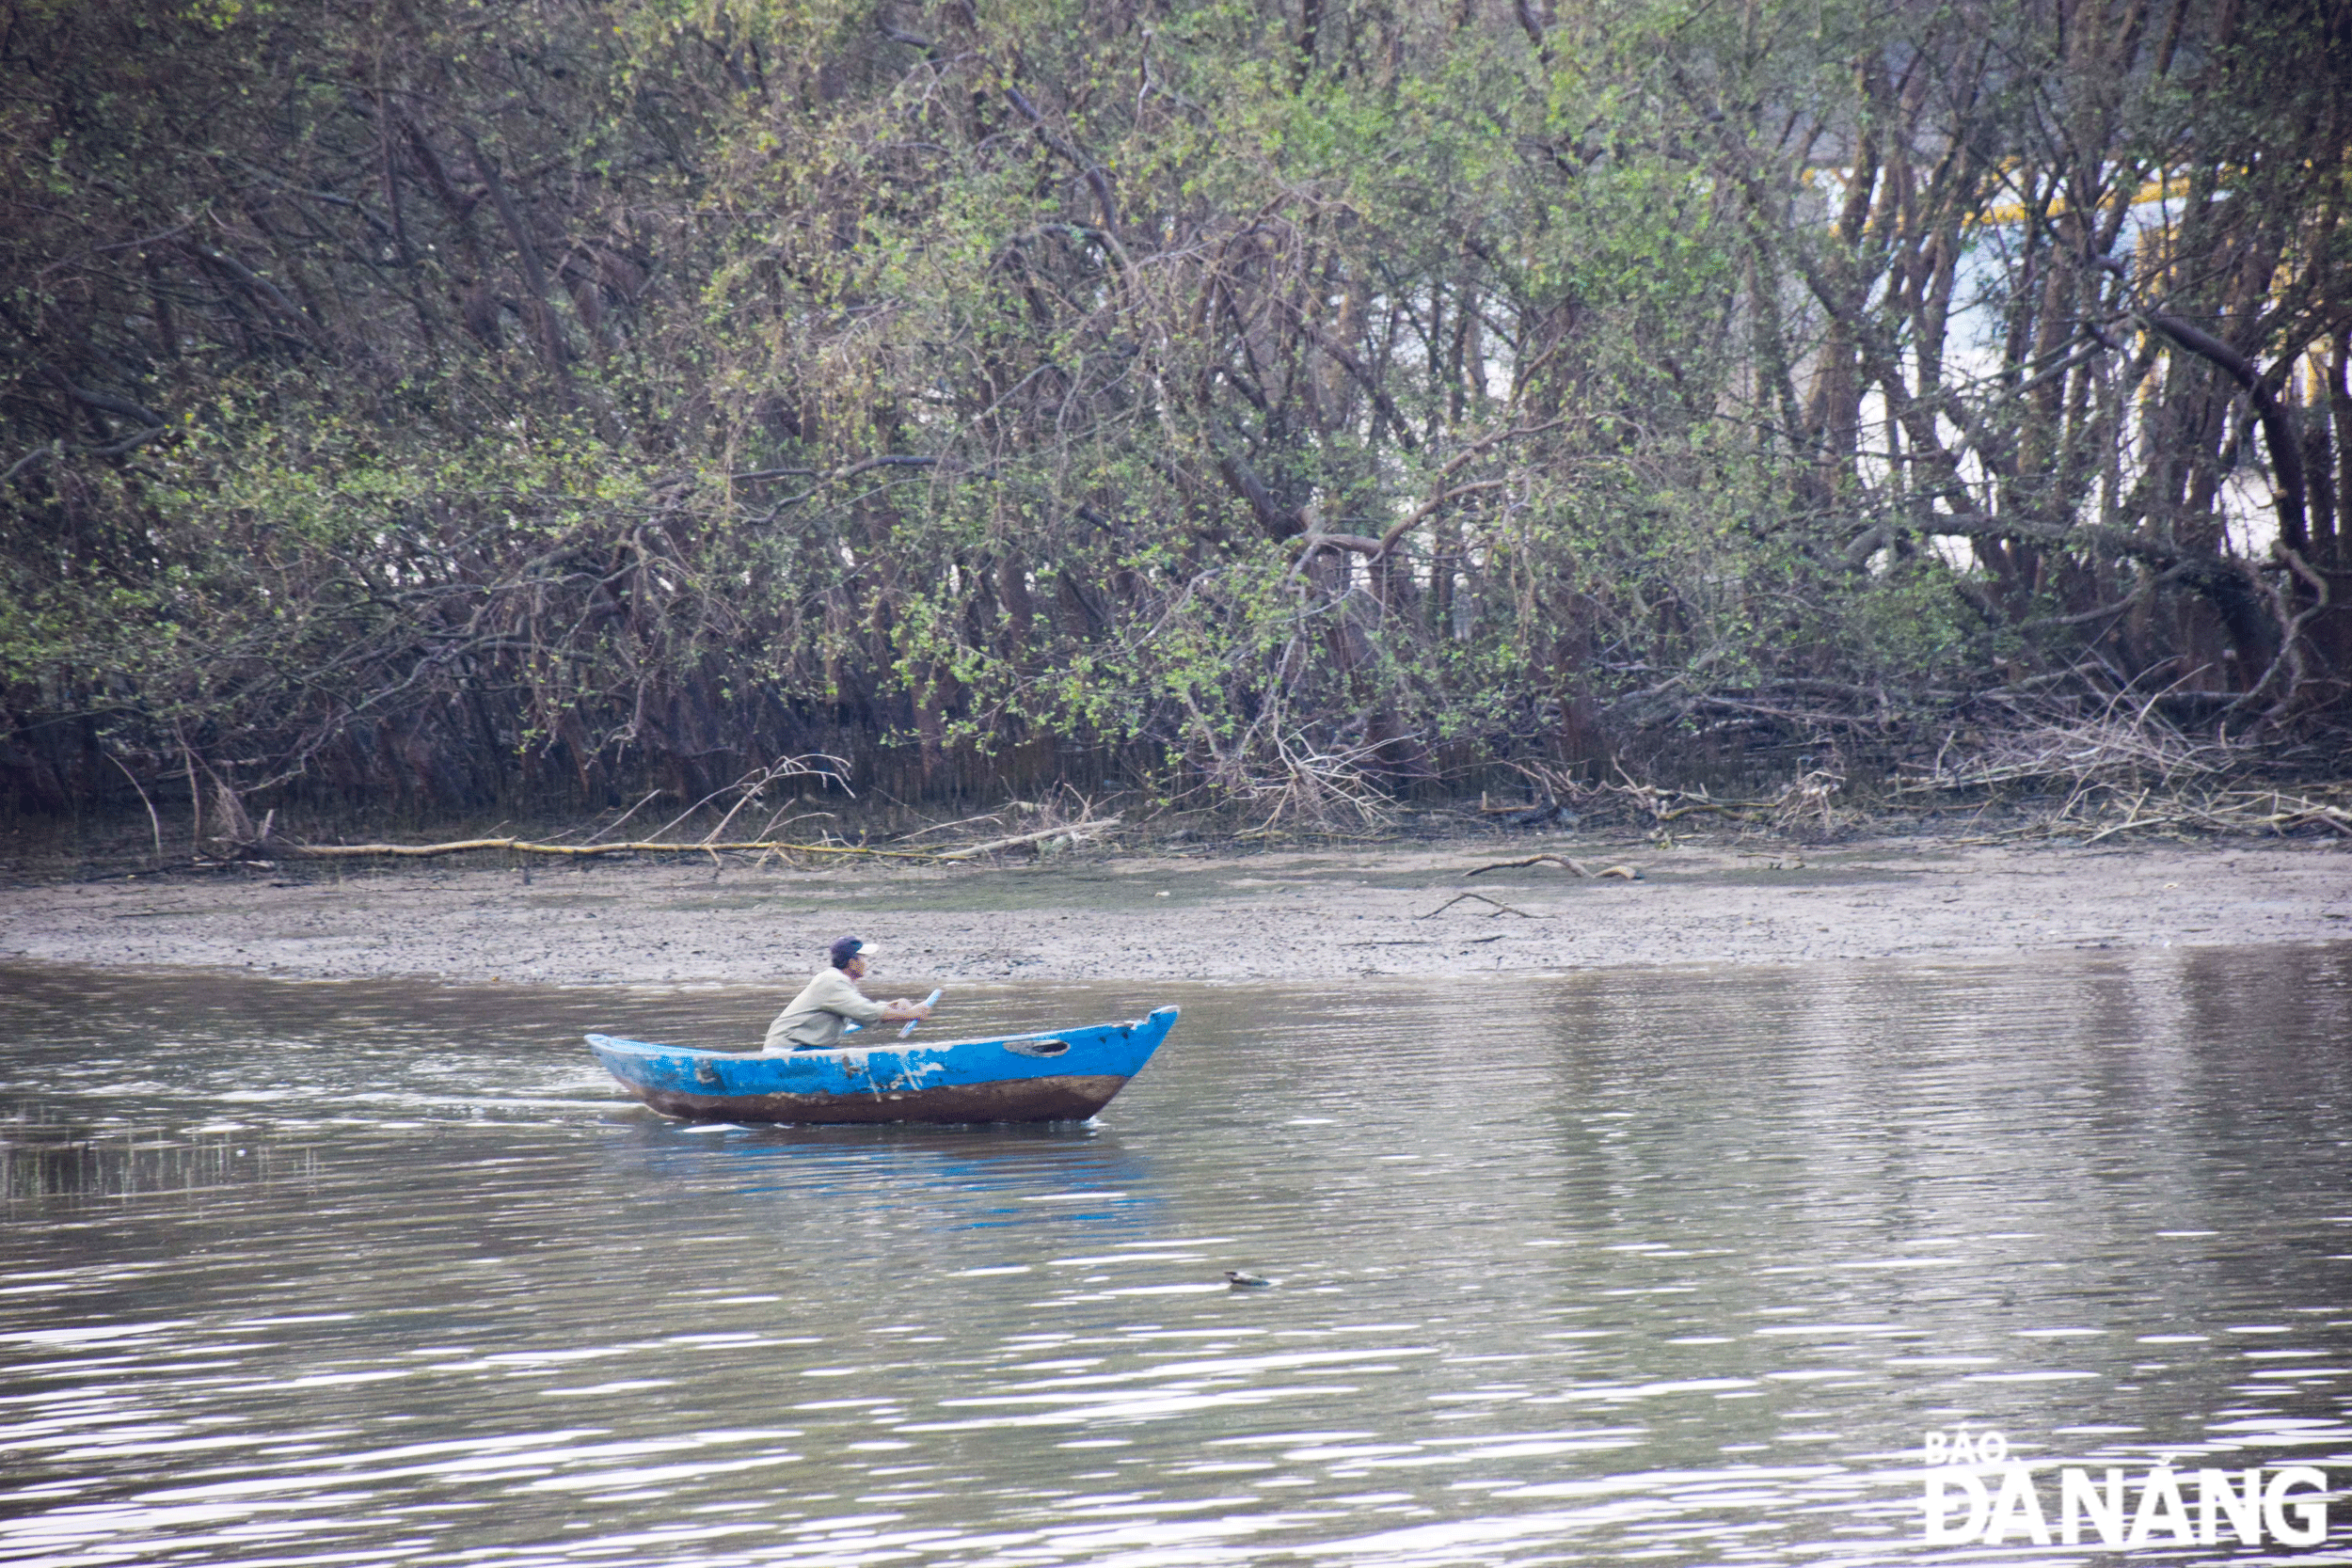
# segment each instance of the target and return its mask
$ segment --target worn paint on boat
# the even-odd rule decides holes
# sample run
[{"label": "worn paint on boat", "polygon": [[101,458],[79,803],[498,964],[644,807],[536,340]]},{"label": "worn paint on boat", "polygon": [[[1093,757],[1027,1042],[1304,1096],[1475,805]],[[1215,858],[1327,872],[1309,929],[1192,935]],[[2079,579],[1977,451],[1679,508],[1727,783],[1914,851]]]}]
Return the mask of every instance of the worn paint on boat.
[{"label": "worn paint on boat", "polygon": [[600,1063],[635,1097],[665,1115],[697,1120],[811,1123],[1057,1121],[1084,1119],[1099,1112],[1150,1058],[1178,1018],[1179,1009],[1168,1006],[1136,1021],[1006,1037],[933,1043],[922,1040],[771,1054],[714,1052],[589,1034],[585,1039]]}]

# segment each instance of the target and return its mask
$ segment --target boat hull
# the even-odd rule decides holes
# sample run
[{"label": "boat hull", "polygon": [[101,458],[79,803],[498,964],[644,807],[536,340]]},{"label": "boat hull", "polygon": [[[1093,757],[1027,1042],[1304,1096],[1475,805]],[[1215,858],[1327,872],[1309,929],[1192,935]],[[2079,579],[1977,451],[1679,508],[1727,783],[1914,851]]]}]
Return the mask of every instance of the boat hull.
[{"label": "boat hull", "polygon": [[1101,1111],[1128,1081],[1114,1075],[1060,1075],[1048,1078],[913,1090],[888,1090],[871,1096],[779,1093],[755,1096],[714,1096],[628,1086],[645,1103],[662,1114],[689,1120],[834,1124],[899,1122],[968,1123],[1085,1120]]},{"label": "boat hull", "polygon": [[982,1040],[923,1042],[756,1055],[708,1052],[590,1035],[587,1041],[599,1061],[634,1097],[665,1115],[698,1121],[837,1124],[898,1122],[968,1123],[1083,1120],[1098,1113],[1148,1060],[1172,1026],[1178,1010],[1168,1006],[1132,1022]]}]

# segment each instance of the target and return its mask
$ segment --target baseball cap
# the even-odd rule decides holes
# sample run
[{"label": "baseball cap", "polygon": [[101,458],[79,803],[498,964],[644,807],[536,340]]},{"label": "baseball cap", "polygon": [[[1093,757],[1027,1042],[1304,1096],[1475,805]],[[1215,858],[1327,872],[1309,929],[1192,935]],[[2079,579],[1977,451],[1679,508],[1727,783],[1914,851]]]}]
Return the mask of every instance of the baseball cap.
[{"label": "baseball cap", "polygon": [[843,967],[853,958],[871,956],[878,950],[874,945],[856,938],[844,936],[834,942],[829,950],[830,963],[836,968]]}]

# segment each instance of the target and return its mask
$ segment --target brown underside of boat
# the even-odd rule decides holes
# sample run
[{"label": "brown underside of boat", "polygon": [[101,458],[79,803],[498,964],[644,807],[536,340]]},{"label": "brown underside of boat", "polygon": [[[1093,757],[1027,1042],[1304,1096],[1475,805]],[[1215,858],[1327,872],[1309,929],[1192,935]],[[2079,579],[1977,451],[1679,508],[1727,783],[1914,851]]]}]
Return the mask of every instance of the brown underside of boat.
[{"label": "brown underside of boat", "polygon": [[1118,1075],[1061,1075],[973,1085],[850,1095],[796,1095],[705,1096],[624,1085],[644,1102],[663,1114],[691,1120],[817,1124],[914,1122],[969,1123],[1082,1120],[1099,1112],[1128,1080]]}]

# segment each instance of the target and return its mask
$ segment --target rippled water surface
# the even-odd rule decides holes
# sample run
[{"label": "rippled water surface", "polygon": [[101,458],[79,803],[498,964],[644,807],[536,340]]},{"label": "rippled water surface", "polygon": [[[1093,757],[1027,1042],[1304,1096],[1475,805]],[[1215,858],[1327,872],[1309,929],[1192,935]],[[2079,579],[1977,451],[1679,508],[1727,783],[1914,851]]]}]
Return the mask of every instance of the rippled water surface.
[{"label": "rippled water surface", "polygon": [[[584,1028],[703,1043],[755,1038],[774,996],[139,978],[0,969],[0,1558],[56,1564],[213,1562],[990,1564],[1919,1561],[1922,1433],[1990,1426],[2036,1460],[2352,1465],[2352,948],[2113,954],[2018,965],[1606,973],[1569,980],[1274,990],[1076,988],[951,993],[955,1032],[1102,1021],[1181,1003],[1174,1038],[1096,1125],[1032,1130],[752,1129],[678,1125],[627,1102],[577,1042]],[[2351,1561],[2352,1502],[2338,1499],[2329,1544],[2279,1560]],[[1228,1290],[1226,1268],[1274,1276],[1271,1290]]]}]

